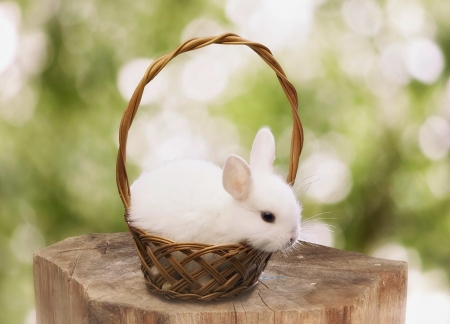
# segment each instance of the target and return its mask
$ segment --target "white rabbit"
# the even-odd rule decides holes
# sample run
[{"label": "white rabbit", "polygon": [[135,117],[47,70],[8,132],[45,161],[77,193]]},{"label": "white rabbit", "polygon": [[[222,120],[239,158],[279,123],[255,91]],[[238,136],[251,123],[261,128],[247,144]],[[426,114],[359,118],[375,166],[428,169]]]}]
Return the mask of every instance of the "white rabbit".
[{"label": "white rabbit", "polygon": [[214,164],[200,160],[181,160],[169,163],[142,175],[131,187],[131,199],[129,213],[129,220],[132,226],[143,229],[147,232],[179,242],[195,242],[215,245],[226,244],[235,244],[245,241],[258,250],[273,252],[291,247],[298,239],[300,232],[301,207],[294,194],[292,189],[281,177],[274,173],[272,165],[275,158],[275,140],[269,128],[263,128],[257,133],[252,147],[249,166],[245,160],[236,155],[229,155],[222,170]]},{"label": "white rabbit", "polygon": [[[263,128],[257,133],[252,147],[249,166],[245,160],[236,155],[229,155],[222,170],[214,164],[200,160],[181,160],[167,164],[143,175],[131,186],[131,200],[128,219],[132,226],[143,229],[147,232],[179,242],[194,242],[214,245],[227,244],[235,244],[245,241],[258,250],[273,252],[291,247],[298,239],[300,232],[301,207],[289,185],[279,176],[274,174],[272,165],[275,158],[275,139],[268,128]],[[191,261],[184,266],[189,272],[199,268],[197,262]],[[208,273],[197,280],[204,286],[212,277]],[[160,273],[154,265],[150,270],[150,275],[155,278]],[[203,256],[208,263],[218,256],[213,254],[207,254]],[[167,282],[162,285],[163,290],[170,290],[171,284]],[[180,260],[185,256],[180,252],[175,252],[174,256]],[[168,264],[168,260],[161,259],[161,265],[165,268]],[[195,292],[198,287],[189,287],[189,292]]]}]

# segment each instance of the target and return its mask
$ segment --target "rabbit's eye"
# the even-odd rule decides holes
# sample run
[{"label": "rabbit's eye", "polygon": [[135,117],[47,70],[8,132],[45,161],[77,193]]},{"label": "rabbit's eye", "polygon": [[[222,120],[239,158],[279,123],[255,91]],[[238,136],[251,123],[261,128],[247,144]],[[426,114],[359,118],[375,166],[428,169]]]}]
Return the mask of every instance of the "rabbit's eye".
[{"label": "rabbit's eye", "polygon": [[267,222],[272,223],[275,221],[275,216],[270,212],[261,212],[261,216],[263,220]]}]

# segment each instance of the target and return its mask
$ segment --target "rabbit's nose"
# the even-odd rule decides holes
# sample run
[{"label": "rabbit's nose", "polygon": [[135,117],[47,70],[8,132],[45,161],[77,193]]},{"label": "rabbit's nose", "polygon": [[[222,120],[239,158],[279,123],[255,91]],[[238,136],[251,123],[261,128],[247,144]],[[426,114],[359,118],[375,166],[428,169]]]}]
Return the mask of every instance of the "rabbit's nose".
[{"label": "rabbit's nose", "polygon": [[296,240],[296,238],[292,238],[289,240],[290,244],[293,244]]}]

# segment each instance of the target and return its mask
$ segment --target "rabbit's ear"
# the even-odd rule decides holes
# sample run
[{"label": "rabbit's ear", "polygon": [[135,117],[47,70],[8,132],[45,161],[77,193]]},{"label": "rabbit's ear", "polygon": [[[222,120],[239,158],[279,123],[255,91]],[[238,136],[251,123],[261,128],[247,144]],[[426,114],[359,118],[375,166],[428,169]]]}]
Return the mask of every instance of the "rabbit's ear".
[{"label": "rabbit's ear", "polygon": [[251,176],[251,171],[249,166],[246,161],[237,155],[232,154],[228,156],[228,157],[224,165],[223,170],[223,174],[222,178],[223,184],[224,189],[234,198],[238,200],[242,200],[247,198],[250,192],[252,183]]},{"label": "rabbit's ear", "polygon": [[250,166],[252,170],[260,172],[273,172],[273,163],[275,159],[275,140],[273,135],[268,127],[264,127],[259,131],[255,137],[252,147],[250,158]]}]

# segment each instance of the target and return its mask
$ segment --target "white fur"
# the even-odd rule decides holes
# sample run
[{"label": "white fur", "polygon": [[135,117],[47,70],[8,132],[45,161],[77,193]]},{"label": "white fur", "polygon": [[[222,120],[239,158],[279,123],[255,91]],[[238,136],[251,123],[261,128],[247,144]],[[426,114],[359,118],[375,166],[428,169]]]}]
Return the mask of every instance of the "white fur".
[{"label": "white fur", "polygon": [[[196,242],[210,244],[232,244],[247,241],[255,248],[270,252],[286,249],[296,241],[300,233],[301,208],[290,186],[272,171],[272,164],[275,157],[275,142],[272,134],[268,128],[263,128],[257,134],[251,151],[251,168],[242,158],[231,154],[224,166],[224,171],[214,164],[200,160],[181,160],[167,164],[143,175],[131,186],[131,201],[129,213],[129,219],[132,225],[148,232],[180,242]],[[261,217],[262,210],[271,212],[277,217],[274,223],[265,222]]]}]

